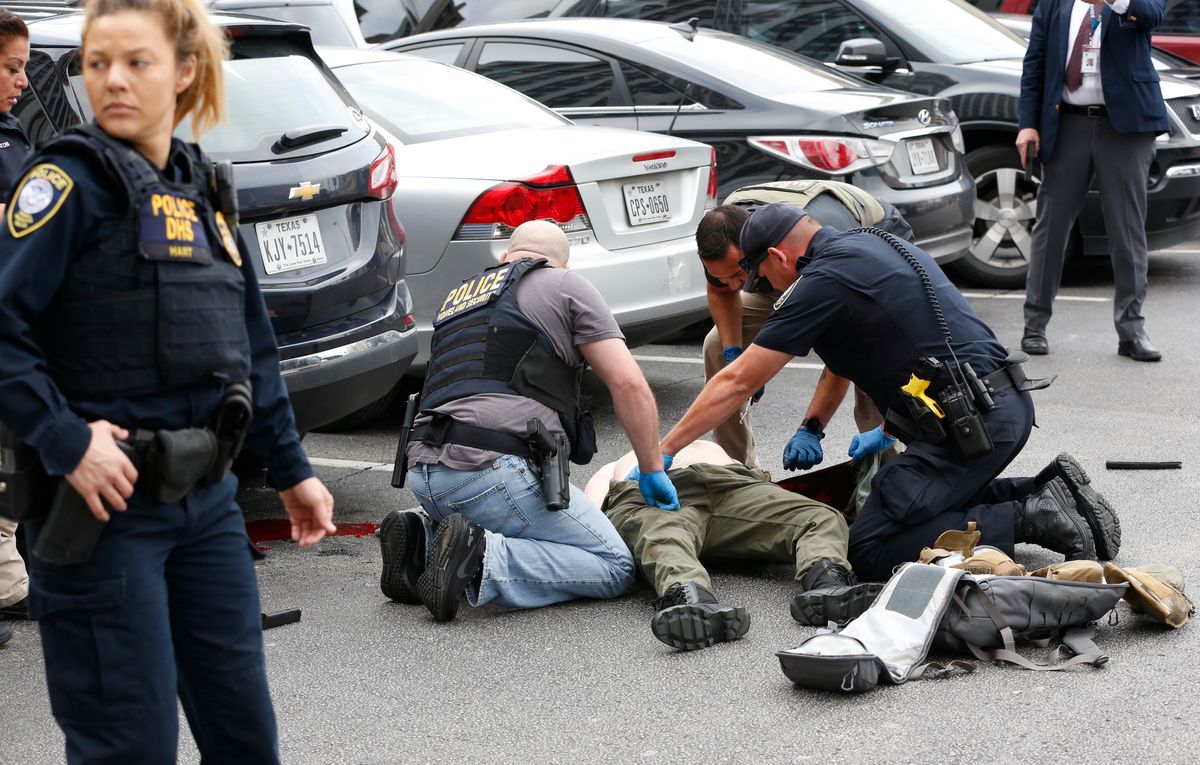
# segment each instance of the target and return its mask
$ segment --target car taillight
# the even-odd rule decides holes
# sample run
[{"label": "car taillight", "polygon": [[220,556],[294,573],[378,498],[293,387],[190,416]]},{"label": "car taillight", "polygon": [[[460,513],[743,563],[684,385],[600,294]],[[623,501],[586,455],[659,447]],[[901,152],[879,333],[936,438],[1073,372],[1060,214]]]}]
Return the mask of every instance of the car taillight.
[{"label": "car taillight", "polygon": [[843,175],[886,163],[890,158],[893,146],[883,141],[835,136],[772,136],[747,139],[751,146],[767,153],[808,168],[833,175]]},{"label": "car taillight", "polygon": [[516,227],[530,220],[548,220],[557,224],[567,233],[585,230],[591,227],[581,197],[569,169],[564,166],[550,166],[535,176],[507,181],[492,187],[480,195],[468,210],[455,235],[455,239],[507,239]]},{"label": "car taillight", "polygon": [[710,209],[716,206],[718,190],[717,154],[715,148],[711,148],[709,175],[707,191],[706,209]]},{"label": "car taillight", "polygon": [[399,184],[396,171],[394,150],[389,142],[377,158],[371,164],[369,174],[368,196],[378,199],[389,199]]}]

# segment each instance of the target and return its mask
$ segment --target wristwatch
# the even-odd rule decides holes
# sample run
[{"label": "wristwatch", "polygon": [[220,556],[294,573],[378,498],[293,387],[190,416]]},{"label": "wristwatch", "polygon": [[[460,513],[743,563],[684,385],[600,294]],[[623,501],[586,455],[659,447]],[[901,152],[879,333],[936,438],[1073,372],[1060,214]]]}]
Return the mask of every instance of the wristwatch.
[{"label": "wristwatch", "polygon": [[801,425],[802,428],[818,436],[823,436],[824,432],[822,423],[818,417],[814,416],[804,420]]}]

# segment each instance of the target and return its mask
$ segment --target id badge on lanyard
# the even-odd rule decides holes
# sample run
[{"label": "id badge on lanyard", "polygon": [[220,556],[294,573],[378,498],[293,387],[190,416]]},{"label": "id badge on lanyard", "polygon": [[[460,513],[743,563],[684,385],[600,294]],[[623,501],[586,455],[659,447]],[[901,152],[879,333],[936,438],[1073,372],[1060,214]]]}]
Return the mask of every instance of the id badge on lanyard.
[{"label": "id badge on lanyard", "polygon": [[1089,9],[1091,25],[1091,33],[1082,51],[1081,72],[1086,75],[1095,75],[1099,73],[1100,36],[1098,33],[1101,21],[1095,10],[1094,4]]}]

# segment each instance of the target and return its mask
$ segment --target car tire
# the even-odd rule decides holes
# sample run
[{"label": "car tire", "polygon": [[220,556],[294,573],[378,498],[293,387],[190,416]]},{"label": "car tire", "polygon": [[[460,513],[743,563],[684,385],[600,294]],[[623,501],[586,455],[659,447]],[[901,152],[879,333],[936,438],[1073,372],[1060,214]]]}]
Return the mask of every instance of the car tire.
[{"label": "car tire", "polygon": [[1026,180],[1016,147],[992,145],[976,149],[967,154],[966,163],[976,183],[976,218],[971,246],[965,255],[949,266],[955,273],[978,286],[1002,289],[1018,289],[1024,286],[1032,245],[1031,233],[1036,213],[1036,195],[1040,177]]}]

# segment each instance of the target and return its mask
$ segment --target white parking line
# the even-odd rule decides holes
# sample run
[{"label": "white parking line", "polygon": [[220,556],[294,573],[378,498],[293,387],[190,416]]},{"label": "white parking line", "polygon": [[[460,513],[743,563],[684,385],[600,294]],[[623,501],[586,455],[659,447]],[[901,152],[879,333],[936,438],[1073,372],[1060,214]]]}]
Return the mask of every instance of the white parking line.
[{"label": "white parking line", "polygon": [[[1026,295],[1022,292],[986,293],[962,292],[964,297],[976,299],[1003,299],[1024,300]],[[1111,302],[1113,298],[1101,297],[1060,295],[1056,296],[1056,300],[1061,301],[1088,302]]]},{"label": "white parking line", "polygon": [[368,462],[348,460],[332,458],[310,457],[308,461],[315,466],[340,468],[362,470],[391,472],[393,469],[393,463]]},{"label": "white parking line", "polygon": [[[703,364],[703,358],[664,356],[634,355],[635,360],[641,362],[657,362],[691,364]],[[784,368],[820,370],[824,369],[824,365],[812,363],[794,362],[789,362]]]}]

